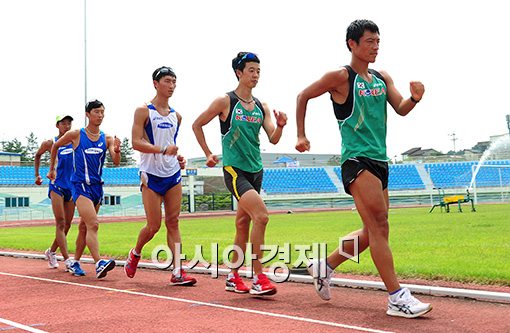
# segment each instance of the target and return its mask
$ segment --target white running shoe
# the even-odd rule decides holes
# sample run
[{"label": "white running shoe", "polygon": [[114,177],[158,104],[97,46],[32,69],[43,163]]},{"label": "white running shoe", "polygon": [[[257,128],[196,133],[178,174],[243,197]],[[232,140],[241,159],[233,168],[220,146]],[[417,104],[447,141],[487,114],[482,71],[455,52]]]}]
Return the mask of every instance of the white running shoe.
[{"label": "white running shoe", "polygon": [[333,273],[333,271],[327,268],[325,260],[318,261],[317,259],[309,261],[307,269],[309,273],[314,279],[314,283],[315,289],[320,298],[327,301],[331,299],[330,290],[330,283]]},{"label": "white running shoe", "polygon": [[64,261],[65,267],[65,272],[69,272],[72,265],[74,261],[70,258],[69,258]]},{"label": "white running shoe", "polygon": [[[387,315],[391,316],[395,316],[407,318],[415,318],[424,315],[432,310],[431,304],[427,303],[423,303],[419,301],[419,300],[412,296],[408,288],[404,288],[394,297],[390,296],[388,302],[388,306]],[[391,299],[394,298],[394,301]]]},{"label": "white running shoe", "polygon": [[53,269],[56,268],[60,267],[59,266],[55,252],[51,252],[51,250],[49,247],[44,253],[45,256],[48,261],[48,266]]}]

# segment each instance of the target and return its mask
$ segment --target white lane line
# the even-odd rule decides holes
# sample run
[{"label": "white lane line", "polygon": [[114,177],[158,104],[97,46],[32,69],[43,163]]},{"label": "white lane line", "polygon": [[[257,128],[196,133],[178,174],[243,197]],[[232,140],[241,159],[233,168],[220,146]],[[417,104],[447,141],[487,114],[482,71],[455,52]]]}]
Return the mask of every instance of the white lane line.
[{"label": "white lane line", "polygon": [[391,333],[393,332],[338,323],[319,320],[308,318],[268,312],[245,308],[233,307],[224,305],[186,299],[160,295],[138,292],[127,290],[91,285],[51,279],[15,274],[4,272],[0,272],[1,275],[48,282],[61,284],[102,290],[154,298],[205,306],[246,313],[256,314],[264,316],[280,318],[328,326],[344,328],[359,331],[375,333]]},{"label": "white lane line", "polygon": [[2,318],[0,318],[0,322],[1,322],[7,325],[20,329],[30,332],[37,333],[48,333],[48,332],[41,330],[25,325],[12,321]]}]

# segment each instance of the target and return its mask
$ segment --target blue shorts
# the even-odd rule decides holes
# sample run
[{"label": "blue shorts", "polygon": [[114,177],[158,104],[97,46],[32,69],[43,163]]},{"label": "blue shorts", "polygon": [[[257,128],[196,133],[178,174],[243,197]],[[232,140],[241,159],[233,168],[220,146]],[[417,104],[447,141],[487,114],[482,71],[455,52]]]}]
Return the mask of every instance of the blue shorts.
[{"label": "blue shorts", "polygon": [[175,186],[180,183],[182,178],[180,169],[175,174],[169,177],[159,177],[142,171],[140,174],[141,184],[140,189],[142,188],[141,186],[144,185],[155,192],[162,196],[164,196],[168,190],[172,189]]},{"label": "blue shorts", "polygon": [[102,203],[103,199],[103,186],[101,183],[88,185],[84,183],[72,183],[73,187],[72,188],[72,196],[75,203],[79,197],[79,196],[83,196],[91,200],[96,207],[98,204]]},{"label": "blue shorts", "polygon": [[72,193],[70,189],[63,188],[52,183],[50,183],[48,190],[48,197],[51,201],[51,192],[53,192],[62,197],[63,197],[65,203],[71,201],[72,197]]}]

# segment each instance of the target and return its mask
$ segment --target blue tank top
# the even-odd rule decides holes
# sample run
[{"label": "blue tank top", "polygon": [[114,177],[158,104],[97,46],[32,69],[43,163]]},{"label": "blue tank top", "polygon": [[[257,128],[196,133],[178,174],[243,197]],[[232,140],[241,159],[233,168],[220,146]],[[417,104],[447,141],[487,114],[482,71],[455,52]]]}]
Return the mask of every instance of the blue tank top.
[{"label": "blue tank top", "polygon": [[98,141],[90,141],[83,127],[80,131],[80,143],[76,148],[74,154],[74,172],[71,178],[72,183],[86,183],[87,185],[103,183],[102,178],[102,170],[106,155],[107,146],[105,133],[101,131]]},{"label": "blue tank top", "polygon": [[[53,184],[59,187],[66,189],[71,189],[71,176],[73,172],[73,148],[72,143],[68,144],[68,145],[58,148],[57,159],[56,178]],[[58,137],[55,137],[55,143],[58,139]]]}]

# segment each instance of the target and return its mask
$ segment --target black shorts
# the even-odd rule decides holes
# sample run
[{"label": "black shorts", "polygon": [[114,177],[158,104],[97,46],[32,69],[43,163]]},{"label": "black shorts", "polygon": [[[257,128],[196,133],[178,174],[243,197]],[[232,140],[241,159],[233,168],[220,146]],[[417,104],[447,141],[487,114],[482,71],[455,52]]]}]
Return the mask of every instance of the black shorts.
[{"label": "black shorts", "polygon": [[260,193],[263,177],[263,169],[255,173],[246,172],[237,168],[230,166],[223,167],[224,177],[225,184],[228,189],[235,197],[238,201],[242,195],[248,191],[253,189]]},{"label": "black shorts", "polygon": [[349,189],[350,184],[352,183],[363,170],[367,170],[375,176],[381,181],[383,190],[388,187],[388,163],[386,162],[379,161],[364,157],[356,157],[346,160],[341,166],[342,180],[344,187],[346,193],[352,195]]}]

